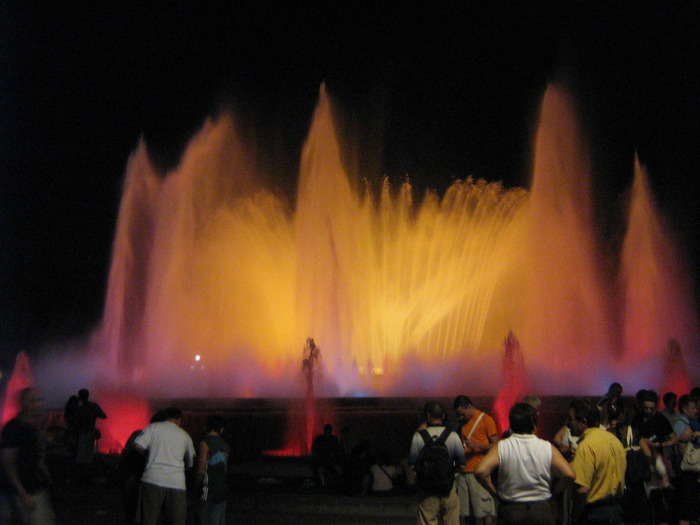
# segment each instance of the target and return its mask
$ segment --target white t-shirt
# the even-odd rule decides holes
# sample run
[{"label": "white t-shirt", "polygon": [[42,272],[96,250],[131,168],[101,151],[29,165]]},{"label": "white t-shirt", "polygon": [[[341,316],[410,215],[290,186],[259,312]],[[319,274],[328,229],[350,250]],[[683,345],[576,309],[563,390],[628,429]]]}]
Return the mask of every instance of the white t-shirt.
[{"label": "white t-shirt", "polygon": [[186,490],[185,467],[192,467],[195,454],[193,443],[188,433],[171,421],[151,423],[135,440],[135,443],[148,452],[148,461],[141,481],[166,488]]},{"label": "white t-shirt", "polygon": [[549,500],[551,496],[551,479],[552,445],[532,434],[512,434],[509,438],[499,441],[497,445],[500,464],[498,478],[499,493],[504,501],[519,502],[535,502]]},{"label": "white t-shirt", "polygon": [[[464,465],[465,461],[464,450],[461,439],[453,430],[448,436],[445,443],[450,454],[456,465]],[[424,439],[419,432],[415,432],[412,439],[409,458],[409,464],[414,466],[425,443]],[[428,433],[432,436],[440,436],[445,429],[444,426],[427,426]]]},{"label": "white t-shirt", "polygon": [[572,451],[574,451],[577,449],[578,445],[579,436],[574,436],[572,435],[569,427],[567,426],[564,430],[561,437],[561,444],[565,446],[569,446]]},{"label": "white t-shirt", "polygon": [[371,466],[372,480],[372,491],[378,492],[387,491],[393,489],[393,479],[396,475],[396,467],[393,465],[381,465],[375,464]]}]

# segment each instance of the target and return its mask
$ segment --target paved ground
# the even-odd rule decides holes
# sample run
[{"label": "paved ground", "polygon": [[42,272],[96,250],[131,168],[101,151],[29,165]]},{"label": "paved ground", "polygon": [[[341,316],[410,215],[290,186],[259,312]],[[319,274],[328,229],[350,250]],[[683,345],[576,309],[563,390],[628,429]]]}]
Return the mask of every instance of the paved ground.
[{"label": "paved ground", "polygon": [[[416,510],[415,499],[410,495],[393,496],[383,498],[372,496],[345,496],[309,486],[304,465],[260,463],[238,466],[235,473],[243,481],[237,485],[229,504],[228,522],[238,525],[256,525],[265,524],[294,525],[298,524],[319,525],[336,524],[359,525],[411,525],[415,523]],[[85,483],[67,482],[57,479],[54,489],[54,505],[60,525],[122,525],[126,522],[125,502],[120,484],[114,475],[114,460],[102,457],[99,471],[96,477]],[[70,475],[71,471],[59,467],[57,473]]]}]

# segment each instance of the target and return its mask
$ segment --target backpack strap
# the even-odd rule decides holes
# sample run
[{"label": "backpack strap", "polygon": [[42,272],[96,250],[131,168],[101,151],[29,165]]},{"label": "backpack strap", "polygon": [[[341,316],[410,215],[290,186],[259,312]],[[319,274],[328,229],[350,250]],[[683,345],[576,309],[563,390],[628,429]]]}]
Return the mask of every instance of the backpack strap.
[{"label": "backpack strap", "polygon": [[419,433],[422,437],[425,444],[427,444],[432,441],[445,443],[451,431],[449,428],[445,427],[443,431],[440,435],[435,438],[425,429],[420,430]]},{"label": "backpack strap", "polygon": [[440,442],[445,444],[448,437],[452,431],[448,428],[446,427],[437,439]]},{"label": "backpack strap", "polygon": [[475,423],[471,428],[469,434],[467,435],[467,439],[471,438],[472,434],[473,434],[484,415],[484,412],[482,412],[477,419]]}]

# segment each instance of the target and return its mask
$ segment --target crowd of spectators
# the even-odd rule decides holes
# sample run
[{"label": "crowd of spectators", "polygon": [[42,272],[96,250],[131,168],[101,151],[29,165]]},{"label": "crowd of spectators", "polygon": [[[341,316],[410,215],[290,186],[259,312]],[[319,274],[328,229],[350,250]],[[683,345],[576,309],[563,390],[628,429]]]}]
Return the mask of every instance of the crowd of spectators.
[{"label": "crowd of spectators", "polygon": [[[316,487],[317,492],[374,497],[415,494],[419,501],[419,523],[503,523],[544,523],[571,524],[602,523],[691,525],[698,522],[700,507],[700,466],[695,458],[700,448],[700,422],[698,418],[699,388],[687,393],[665,392],[662,399],[652,390],[639,390],[633,398],[624,398],[622,385],[614,382],[602,399],[573,399],[559,429],[551,436],[542,435],[536,424],[542,401],[531,394],[511,408],[510,428],[498,431],[492,417],[475,406],[467,395],[456,396],[451,414],[435,401],[424,407],[425,419],[410,441],[410,453],[404,456],[380,440],[357,439],[349,427],[343,427],[338,436],[329,422],[314,439],[308,461],[310,472],[307,488]],[[122,487],[125,523],[226,524],[226,516],[236,513],[225,506],[232,492],[229,464],[236,461],[236,451],[226,439],[227,419],[217,414],[207,418],[197,447],[182,425],[183,413],[175,406],[156,413],[147,428],[135,430],[124,448],[112,476]],[[56,523],[50,500],[51,474],[46,465],[45,441],[48,436],[42,426],[43,406],[39,389],[29,388],[20,393],[21,412],[1,430],[0,445],[0,523]],[[98,432],[95,422],[108,417],[84,388],[65,405],[63,435],[73,468],[66,477],[68,482],[83,483],[99,473],[94,469]],[[428,494],[421,486],[420,466],[422,449],[444,432],[448,439],[453,470],[449,491],[443,495]]]}]

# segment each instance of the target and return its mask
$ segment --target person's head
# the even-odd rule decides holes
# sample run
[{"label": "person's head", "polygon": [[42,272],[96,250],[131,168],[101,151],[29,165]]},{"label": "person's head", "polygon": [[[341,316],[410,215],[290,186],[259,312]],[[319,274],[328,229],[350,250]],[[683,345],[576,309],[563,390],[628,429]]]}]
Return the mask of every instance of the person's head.
[{"label": "person's head", "polygon": [[208,433],[214,432],[218,434],[222,434],[225,426],[225,422],[223,417],[219,415],[214,414],[207,417],[205,421],[205,432]]},{"label": "person's head", "polygon": [[153,414],[150,420],[150,423],[162,422],[167,420],[166,413],[167,412],[163,409],[164,410],[159,410]]},{"label": "person's head", "polygon": [[82,401],[87,401],[89,398],[89,392],[87,389],[83,388],[84,389],[80,389],[78,393],[78,398]]},{"label": "person's head", "polygon": [[183,414],[181,410],[176,407],[172,406],[167,408],[163,412],[163,416],[166,421],[171,421],[177,423],[178,425],[182,422]]},{"label": "person's head", "polygon": [[475,409],[470,398],[464,395],[458,395],[454,400],[453,404],[453,408],[460,418],[466,419],[470,419],[473,414]]},{"label": "person's head", "polygon": [[608,393],[607,396],[609,399],[615,400],[621,396],[623,389],[620,383],[616,382],[613,382],[609,387]]},{"label": "person's head", "polygon": [[436,401],[432,401],[425,404],[424,409],[425,415],[428,423],[438,424],[443,422],[445,417],[445,410],[442,404]]},{"label": "person's head", "polygon": [[333,432],[333,425],[329,423],[328,423],[324,425],[323,429],[323,433],[327,435],[331,435]]},{"label": "person's head", "polygon": [[569,406],[569,422],[571,433],[575,436],[579,436],[587,429],[600,426],[600,412],[597,406],[584,399],[579,398],[572,401]]},{"label": "person's head", "polygon": [[536,395],[528,394],[530,395],[526,395],[522,400],[522,403],[525,403],[531,406],[532,406],[536,413],[538,413],[541,407],[542,403],[539,397],[535,396]]},{"label": "person's head", "polygon": [[690,396],[700,401],[700,387],[693,387],[690,392]]},{"label": "person's head", "polygon": [[650,419],[657,411],[658,401],[658,396],[655,391],[651,390],[643,390],[638,394],[638,399],[643,417],[646,420]]},{"label": "person's head", "polygon": [[667,410],[671,411],[675,410],[677,402],[677,395],[673,392],[666,392],[663,397],[664,406]]},{"label": "person's head", "polygon": [[517,403],[509,410],[509,419],[510,427],[513,433],[522,434],[534,434],[537,422],[537,413],[534,407],[528,403],[520,402],[522,403]]},{"label": "person's head", "polygon": [[698,400],[694,398],[689,395],[684,395],[680,397],[678,404],[679,408],[679,412],[684,415],[690,419],[696,419],[698,414]]}]

